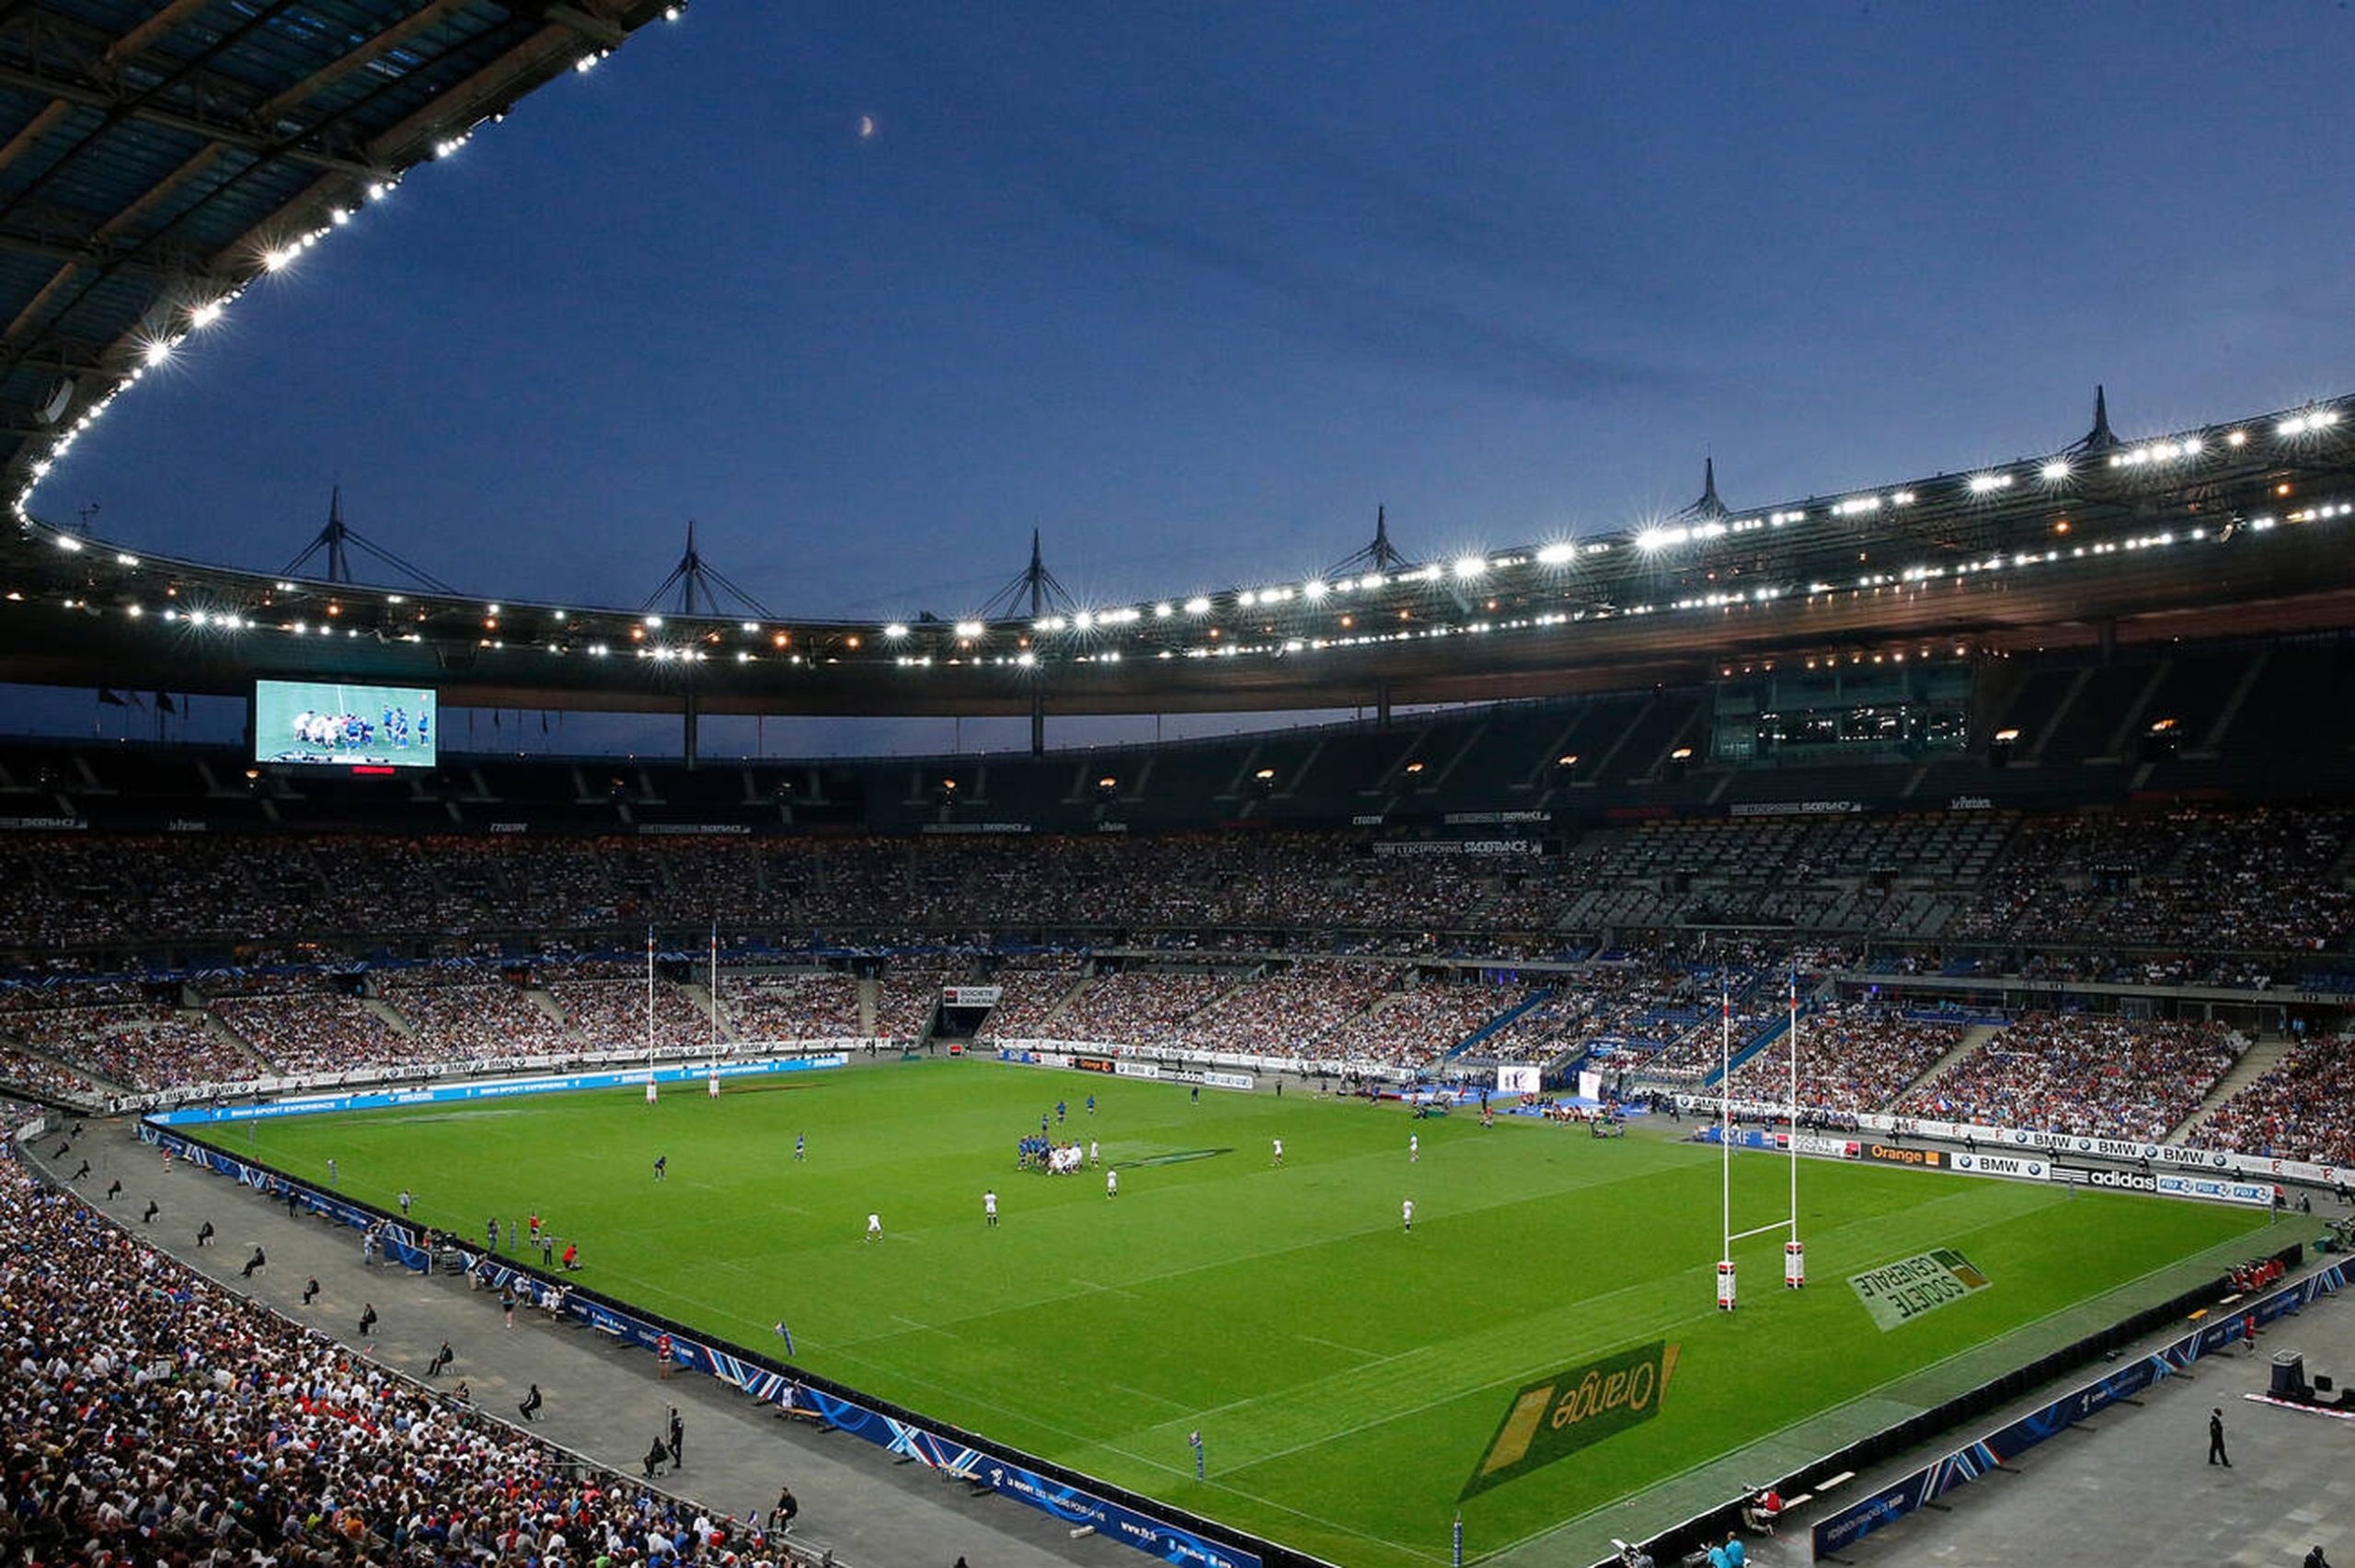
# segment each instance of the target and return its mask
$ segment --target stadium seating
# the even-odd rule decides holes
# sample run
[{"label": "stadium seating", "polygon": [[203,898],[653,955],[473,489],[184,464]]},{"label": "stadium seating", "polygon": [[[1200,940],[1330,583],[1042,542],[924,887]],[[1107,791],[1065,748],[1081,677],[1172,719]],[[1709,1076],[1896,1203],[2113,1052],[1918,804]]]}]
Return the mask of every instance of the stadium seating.
[{"label": "stadium seating", "polygon": [[2342,1035],[2307,1040],[2191,1130],[2185,1140],[2194,1146],[2349,1167],[2355,1164],[2355,1040]]},{"label": "stadium seating", "polygon": [[[1801,1023],[1798,1104],[1829,1112],[1865,1113],[1884,1111],[1893,1099],[1959,1044],[1964,1032],[1959,1023],[1913,1020],[1900,1012],[1860,1004],[1838,1004],[1810,1012]],[[1731,1092],[1738,1098],[1782,1104],[1791,1090],[1788,1051],[1777,1045],[1753,1057],[1735,1071]]]},{"label": "stadium seating", "polygon": [[2131,1139],[2163,1140],[2186,1120],[2237,1059],[2237,1044],[2222,1026],[2031,1013],[2010,1024],[1982,1048],[1951,1066],[1897,1102],[1901,1113],[1924,1117]]},{"label": "stadium seating", "polygon": [[15,1445],[7,1539],[34,1561],[238,1562],[711,1561],[732,1549],[745,1563],[783,1562],[786,1552],[746,1525],[632,1484],[354,1356],[339,1345],[215,1285],[61,1193],[42,1187],[15,1161],[0,1161],[0,1220],[14,1243],[0,1268],[0,1287],[20,1328],[0,1398]]},{"label": "stadium seating", "polygon": [[[179,826],[211,827],[254,802],[242,775],[204,751],[0,743],[0,787],[41,808],[86,812],[93,830],[9,833],[0,853],[0,1083],[79,1104],[291,1074],[440,1070],[645,1046],[648,991],[633,949],[651,926],[682,947],[653,988],[656,1047],[693,1054],[716,1043],[695,933],[727,933],[717,1044],[924,1035],[944,984],[996,983],[1005,997],[980,1024],[983,1041],[1040,1036],[1428,1069],[1476,1035],[1476,1059],[1593,1067],[1656,1086],[1709,1082],[1720,1050],[1712,966],[1732,967],[1740,1048],[1777,1028],[1793,949],[1836,979],[1813,1013],[1803,1095],[1826,1110],[1885,1107],[1959,1036],[1866,997],[1870,986],[1985,983],[1982,1011],[2015,982],[2232,998],[2355,988],[2355,810],[2293,800],[2088,799],[2087,779],[2246,764],[2254,731],[2280,717],[2273,674],[2355,682],[2337,647],[2286,646],[1992,669],[1986,700],[2022,732],[2013,767],[1925,756],[1904,809],[1856,810],[1883,786],[1873,767],[1809,761],[1709,774],[1691,799],[1661,752],[1707,725],[1698,693],[1632,693],[1157,748],[948,763],[960,798],[944,804],[933,763],[671,765],[451,760],[425,792],[460,826],[493,812],[526,831],[98,831],[169,802]],[[1901,1107],[2160,1137],[2198,1109],[2231,1058],[2221,1030],[2070,1017],[2024,1019]],[[2338,1082],[2319,1044],[2208,1118],[2199,1136],[2338,1149],[2330,1121],[2303,1105]],[[879,821],[955,826],[998,810],[1091,827],[1109,813],[1161,832],[866,832]],[[2162,715],[2181,723],[2180,755],[2130,757],[2131,730]],[[270,783],[270,813],[298,821],[328,800],[300,779]],[[638,820],[704,827],[715,820],[833,832],[634,832]],[[1548,853],[1413,853],[1472,833]],[[1602,814],[1603,799],[1680,806],[1688,815]],[[1700,956],[1694,925],[1746,933]],[[1734,1086],[1774,1085],[1763,1058]],[[1501,788],[1534,809],[1492,812]]]}]

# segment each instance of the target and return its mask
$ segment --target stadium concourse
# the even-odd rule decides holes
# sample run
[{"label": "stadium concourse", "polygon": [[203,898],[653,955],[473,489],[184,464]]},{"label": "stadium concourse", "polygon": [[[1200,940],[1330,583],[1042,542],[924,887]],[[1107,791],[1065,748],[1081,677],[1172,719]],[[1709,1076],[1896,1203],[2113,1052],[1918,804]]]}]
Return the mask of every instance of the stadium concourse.
[{"label": "stadium concourse", "polygon": [[[1858,1566],[1935,1563],[1944,1568],[2009,1568],[2021,1563],[2193,1563],[2254,1568],[2300,1564],[2316,1545],[2333,1563],[2355,1557],[2355,1423],[2254,1401],[2268,1391],[2272,1356],[2285,1351],[2302,1355],[2309,1370],[2355,1369],[2355,1303],[2344,1294],[2326,1297],[2264,1331],[2249,1345],[2198,1362],[2194,1372],[2165,1378],[2131,1403],[2121,1403],[2026,1454],[2005,1470],[1946,1494],[1936,1506],[1843,1548],[1832,1560]],[[2208,1413],[2219,1408],[2226,1424],[2231,1468],[2205,1464]],[[1955,1447],[1950,1441],[1904,1457],[1862,1481],[1874,1487]],[[1982,1424],[1991,1431],[2040,1408],[2051,1393],[2020,1399]],[[2149,1353],[2181,1332],[2178,1327],[2120,1353],[2120,1359]],[[1804,1535],[1792,1545],[1805,1562]]]}]

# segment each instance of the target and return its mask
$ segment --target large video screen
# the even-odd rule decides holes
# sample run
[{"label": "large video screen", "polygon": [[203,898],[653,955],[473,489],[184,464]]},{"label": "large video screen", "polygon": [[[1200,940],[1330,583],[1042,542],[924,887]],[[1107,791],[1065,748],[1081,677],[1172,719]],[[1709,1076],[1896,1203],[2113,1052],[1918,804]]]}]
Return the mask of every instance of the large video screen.
[{"label": "large video screen", "polygon": [[412,768],[436,764],[436,694],[433,690],[349,683],[260,680],[256,682],[254,707],[254,761],[263,763]]}]

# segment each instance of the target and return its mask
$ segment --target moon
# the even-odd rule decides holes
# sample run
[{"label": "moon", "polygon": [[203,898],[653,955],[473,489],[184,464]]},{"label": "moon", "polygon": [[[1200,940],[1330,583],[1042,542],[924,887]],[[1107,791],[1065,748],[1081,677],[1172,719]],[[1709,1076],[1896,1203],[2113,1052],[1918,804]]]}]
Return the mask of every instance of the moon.
[{"label": "moon", "polygon": [[857,134],[861,140],[870,139],[875,135],[877,128],[876,122],[871,115],[861,114],[857,123]]}]

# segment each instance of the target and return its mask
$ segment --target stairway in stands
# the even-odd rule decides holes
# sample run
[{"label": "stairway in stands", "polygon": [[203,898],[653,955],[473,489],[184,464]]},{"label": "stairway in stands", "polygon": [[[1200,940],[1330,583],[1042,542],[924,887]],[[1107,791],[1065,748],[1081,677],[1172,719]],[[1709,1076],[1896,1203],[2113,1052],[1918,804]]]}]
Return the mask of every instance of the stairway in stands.
[{"label": "stairway in stands", "polygon": [[2295,1037],[2285,1034],[2259,1037],[2214,1085],[2197,1109],[2168,1134],[2165,1142],[2182,1143],[2219,1108],[2246,1086],[2286,1058],[2297,1043]]},{"label": "stairway in stands", "polygon": [[1883,1111],[1936,1079],[1949,1069],[1970,1059],[2001,1033],[2001,1026],[1982,1024],[1968,1027],[1955,1047],[1938,1059],[1914,1080],[1904,1086],[1888,1104],[1875,1108]]},{"label": "stairway in stands", "polygon": [[360,998],[359,1001],[362,1010],[378,1019],[403,1039],[416,1039],[419,1032],[414,1024],[399,1012],[389,1001],[379,998]]}]

